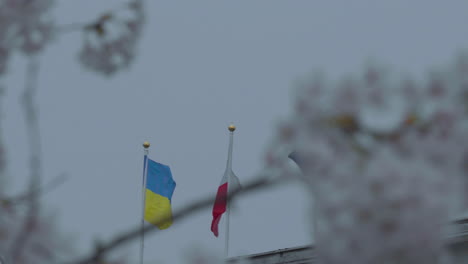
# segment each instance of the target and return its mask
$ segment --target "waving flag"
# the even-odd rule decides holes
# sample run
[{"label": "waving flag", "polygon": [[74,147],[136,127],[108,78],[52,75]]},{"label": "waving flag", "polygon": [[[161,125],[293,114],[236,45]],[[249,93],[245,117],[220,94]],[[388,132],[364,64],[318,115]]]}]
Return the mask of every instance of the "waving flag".
[{"label": "waving flag", "polygon": [[226,211],[227,206],[228,188],[230,193],[238,188],[240,188],[240,184],[238,179],[232,171],[231,169],[225,171],[225,173],[221,181],[221,183],[218,189],[215,202],[213,208],[213,213],[212,211],[213,218],[211,226],[211,230],[217,238],[219,234],[218,229],[219,222],[222,216]]},{"label": "waving flag", "polygon": [[172,217],[171,200],[176,184],[172,177],[171,169],[166,165],[154,161],[148,158],[146,164],[147,164],[146,175],[145,205],[144,210],[144,219],[148,222],[156,226],[160,229],[166,229],[172,225]]},{"label": "waving flag", "polygon": [[221,181],[220,185],[218,188],[216,197],[213,208],[212,215],[213,217],[211,225],[211,230],[216,237],[219,235],[218,226],[222,216],[226,211],[228,211],[226,236],[228,241],[229,227],[229,206],[227,200],[229,194],[241,187],[239,180],[235,175],[232,170],[232,159],[233,137],[233,133],[235,130],[235,126],[229,125],[230,137],[228,153],[228,157],[226,169]]}]

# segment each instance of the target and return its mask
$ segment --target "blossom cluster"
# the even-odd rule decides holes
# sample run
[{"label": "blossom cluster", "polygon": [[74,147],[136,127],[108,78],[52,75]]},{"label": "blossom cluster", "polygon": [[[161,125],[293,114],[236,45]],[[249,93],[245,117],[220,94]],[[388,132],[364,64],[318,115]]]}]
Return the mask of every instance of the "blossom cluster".
[{"label": "blossom cluster", "polygon": [[18,50],[29,55],[34,54],[42,50],[47,43],[52,39],[54,26],[50,13],[51,8],[54,2],[53,0],[0,0],[0,75],[6,72],[8,60],[12,52]]},{"label": "blossom cluster", "polygon": [[88,27],[85,33],[85,38],[82,49],[79,54],[80,61],[84,66],[102,74],[109,75],[113,74],[122,69],[126,68],[134,60],[137,41],[141,35],[141,31],[144,20],[142,1],[132,1],[127,8],[117,13],[103,15],[97,22]]},{"label": "blossom cluster", "polygon": [[296,161],[302,171],[300,177],[309,186],[314,199],[313,222],[314,238],[321,263],[438,263],[444,255],[444,225],[468,204],[468,199],[462,195],[467,191],[468,161],[468,141],[464,140],[468,130],[468,57],[461,55],[454,65],[449,65],[446,69],[430,72],[426,80],[418,81],[393,75],[381,67],[369,66],[361,76],[349,76],[337,82],[327,81],[320,73],[299,83],[292,116],[279,124],[275,138],[266,154],[266,167],[275,168],[282,175],[293,175],[285,157],[292,152],[289,156]]},{"label": "blossom cluster", "polygon": [[[140,37],[144,20],[142,0],[131,0],[125,7],[103,15],[94,22],[86,25],[82,29],[84,33],[84,41],[78,57],[83,66],[102,74],[109,75],[127,67],[134,59],[137,42]],[[51,17],[51,8],[54,4],[55,0],[0,0],[0,76],[6,72],[9,59],[16,50],[28,55],[32,55],[42,51],[51,40],[60,32],[58,27]]]}]

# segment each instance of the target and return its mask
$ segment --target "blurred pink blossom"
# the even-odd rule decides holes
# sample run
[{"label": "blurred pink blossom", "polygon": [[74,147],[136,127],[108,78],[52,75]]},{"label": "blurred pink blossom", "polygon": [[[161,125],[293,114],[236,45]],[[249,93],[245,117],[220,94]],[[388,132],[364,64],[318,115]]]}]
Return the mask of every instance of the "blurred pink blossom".
[{"label": "blurred pink blossom", "polygon": [[40,51],[51,38],[53,30],[53,22],[50,16],[49,12],[54,3],[54,0],[0,0],[0,21],[2,21],[0,32],[0,40],[1,46],[7,49],[11,49],[18,48],[26,54],[32,54]]},{"label": "blurred pink blossom", "polygon": [[134,59],[136,51],[138,40],[141,34],[142,25],[144,21],[142,1],[134,1],[129,6],[129,8],[114,14],[105,14],[93,25],[86,30],[84,43],[79,55],[80,60],[83,65],[93,70],[106,75],[110,75],[128,66]]},{"label": "blurred pink blossom", "polygon": [[54,3],[54,0],[0,0],[0,75],[6,72],[7,68],[8,59],[15,50],[19,50],[25,54],[30,55],[34,54],[42,50],[48,42],[52,39],[53,33],[53,22],[50,16],[49,12]]},{"label": "blurred pink blossom", "polygon": [[468,131],[467,121],[468,91],[468,61],[466,56],[461,56],[455,65],[444,71],[434,71],[430,73],[426,82],[419,83],[408,78],[398,78],[378,67],[370,66],[362,76],[350,76],[337,83],[327,81],[319,74],[298,86],[294,115],[280,123],[276,137],[266,153],[266,167],[273,167],[283,175],[293,175],[286,162],[288,154],[294,151],[294,157],[302,171],[301,179],[308,183],[314,198],[313,223],[317,252],[320,260],[325,264],[346,263],[438,263],[445,256],[443,230],[450,218],[461,212],[462,206],[467,207],[468,201],[463,195],[467,191],[462,187],[468,185],[466,160],[468,156],[468,144],[465,139]]}]

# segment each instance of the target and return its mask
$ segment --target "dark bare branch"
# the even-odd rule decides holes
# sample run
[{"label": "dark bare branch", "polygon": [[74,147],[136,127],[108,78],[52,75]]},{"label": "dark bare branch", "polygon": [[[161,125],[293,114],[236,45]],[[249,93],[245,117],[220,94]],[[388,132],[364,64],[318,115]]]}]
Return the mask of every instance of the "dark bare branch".
[{"label": "dark bare branch", "polygon": [[[75,261],[69,262],[66,264],[86,264],[99,263],[106,254],[120,246],[130,242],[135,239],[139,238],[142,234],[141,226],[136,226],[118,235],[113,239],[108,242],[95,247],[95,251],[90,254]],[[242,189],[235,190],[229,198],[228,201],[238,196],[240,196],[273,186],[280,182],[281,178],[273,179],[269,177],[263,176],[255,179],[242,186]],[[179,221],[184,219],[195,213],[212,205],[214,197],[213,196],[209,196],[194,202],[191,204],[181,209],[173,214],[173,221]],[[152,225],[146,225],[143,230],[143,234],[156,233],[159,229]],[[162,219],[161,222],[167,221],[169,219]]]},{"label": "dark bare branch", "polygon": [[31,230],[33,228],[39,213],[39,199],[37,186],[41,185],[42,176],[41,155],[41,148],[40,133],[38,115],[38,111],[35,100],[35,96],[37,92],[37,83],[39,71],[39,62],[37,58],[31,57],[28,63],[26,75],[26,81],[22,99],[24,113],[28,140],[30,151],[29,160],[30,178],[29,183],[28,212],[24,220],[23,225],[14,241],[10,250],[13,262],[15,263],[22,253],[22,249],[27,240]]},{"label": "dark bare branch", "polygon": [[[65,183],[68,178],[69,177],[65,174],[60,174],[48,182],[44,186],[38,187],[36,187],[36,193],[41,196],[55,189],[64,183]],[[9,206],[16,206],[25,202],[29,200],[33,194],[29,191],[28,191],[24,193],[16,196],[10,197],[0,198],[0,204],[6,205]]]}]

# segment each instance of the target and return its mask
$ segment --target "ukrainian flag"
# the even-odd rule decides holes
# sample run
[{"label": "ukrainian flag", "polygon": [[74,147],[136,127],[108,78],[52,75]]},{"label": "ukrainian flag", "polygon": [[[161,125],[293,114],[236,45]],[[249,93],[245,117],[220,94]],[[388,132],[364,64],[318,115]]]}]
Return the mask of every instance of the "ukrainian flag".
[{"label": "ukrainian flag", "polygon": [[172,219],[171,200],[176,184],[172,177],[171,169],[166,165],[154,161],[148,158],[147,161],[147,168],[145,198],[144,220],[156,226],[160,229],[166,229],[172,225]]}]

